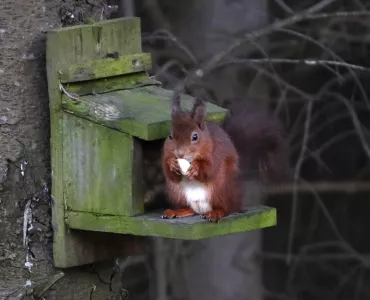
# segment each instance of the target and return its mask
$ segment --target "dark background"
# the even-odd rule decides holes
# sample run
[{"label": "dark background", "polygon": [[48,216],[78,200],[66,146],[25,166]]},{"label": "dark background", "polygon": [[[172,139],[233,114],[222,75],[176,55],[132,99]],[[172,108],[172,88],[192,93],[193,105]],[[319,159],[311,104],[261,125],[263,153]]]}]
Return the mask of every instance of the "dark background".
[{"label": "dark background", "polygon": [[[272,228],[205,241],[187,242],[173,240],[147,239],[148,252],[142,255],[66,270],[63,278],[47,291],[44,299],[124,299],[126,289],[132,299],[369,299],[369,232],[368,203],[370,171],[369,98],[369,50],[370,2],[365,0],[331,1],[256,0],[194,1],[145,0],[136,1],[70,0],[3,0],[0,6],[0,299],[30,299],[34,289],[57,273],[52,264],[52,230],[50,224],[50,204],[49,110],[45,69],[45,32],[50,29],[108,18],[133,15],[141,17],[143,49],[153,56],[153,72],[166,88],[171,88],[216,55],[222,52],[222,60],[210,65],[209,72],[198,83],[210,92],[213,102],[226,107],[233,101],[259,101],[274,110],[282,121],[289,135],[294,181],[283,186],[263,186],[257,181],[248,182],[249,203],[262,203],[276,207],[278,211],[278,225]],[[309,15],[317,16],[295,22],[305,9],[321,6]],[[223,51],[237,39],[244,40],[241,46],[227,52]],[[114,270],[113,291],[109,291],[109,280]],[[29,229],[24,240],[23,228],[25,223]],[[283,26],[276,25],[283,19],[290,20]],[[260,28],[267,29],[256,39]],[[118,5],[118,11],[109,6]]]}]

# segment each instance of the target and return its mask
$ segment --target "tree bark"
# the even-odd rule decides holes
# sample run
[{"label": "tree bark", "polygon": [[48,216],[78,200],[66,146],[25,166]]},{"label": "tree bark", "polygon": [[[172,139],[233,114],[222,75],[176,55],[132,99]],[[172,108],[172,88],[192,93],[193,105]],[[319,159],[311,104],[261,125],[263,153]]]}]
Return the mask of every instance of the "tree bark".
[{"label": "tree bark", "polygon": [[[113,261],[95,266],[88,266],[61,271],[54,269],[52,258],[52,230],[50,216],[50,158],[49,135],[49,108],[47,84],[45,70],[45,32],[50,29],[62,26],[62,22],[71,24],[81,22],[81,16],[88,18],[94,16],[103,17],[101,6],[91,11],[91,5],[81,6],[79,1],[44,0],[2,0],[0,4],[0,43],[1,47],[0,64],[0,272],[0,299],[37,299],[43,297],[47,299],[112,299],[115,293],[110,291],[108,283],[114,266]],[[68,12],[72,13],[78,20],[72,21]],[[120,283],[115,281],[112,287],[116,290]],[[96,5],[98,1],[88,1]],[[65,21],[68,15],[71,22]],[[114,279],[119,281],[119,275]]]},{"label": "tree bark", "polygon": [[18,299],[21,293],[25,291],[26,286],[32,286],[48,277],[53,271],[51,259],[51,243],[52,231],[50,226],[49,199],[49,137],[48,98],[45,74],[44,32],[60,23],[57,8],[60,1],[50,1],[46,3],[39,1],[3,0],[0,6],[0,36],[2,52],[0,59],[0,169],[0,279],[0,298]]}]

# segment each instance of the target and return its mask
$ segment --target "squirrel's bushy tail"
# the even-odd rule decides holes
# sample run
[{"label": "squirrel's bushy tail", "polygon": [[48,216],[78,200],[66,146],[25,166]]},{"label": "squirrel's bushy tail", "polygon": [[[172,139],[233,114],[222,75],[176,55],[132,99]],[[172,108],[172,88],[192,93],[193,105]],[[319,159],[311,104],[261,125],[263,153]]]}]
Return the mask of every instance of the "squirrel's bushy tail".
[{"label": "squirrel's bushy tail", "polygon": [[278,119],[270,112],[255,104],[248,102],[234,104],[230,109],[230,113],[224,122],[223,127],[232,140],[239,154],[240,160],[240,171],[242,177],[254,177],[255,174],[260,174],[262,180],[274,183],[281,183],[290,179],[289,147],[285,135],[283,128]]}]

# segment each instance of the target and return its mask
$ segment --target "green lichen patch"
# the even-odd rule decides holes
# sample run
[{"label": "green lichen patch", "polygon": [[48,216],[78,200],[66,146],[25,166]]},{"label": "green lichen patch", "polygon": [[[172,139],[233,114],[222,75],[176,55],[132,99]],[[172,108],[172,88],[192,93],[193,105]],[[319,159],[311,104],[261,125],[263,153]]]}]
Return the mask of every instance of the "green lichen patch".
[{"label": "green lichen patch", "polygon": [[[69,66],[68,68],[59,71],[59,75],[61,83],[70,82],[78,82],[121,75],[126,74],[146,71],[151,69],[152,65],[151,60],[151,55],[148,53],[141,53],[137,54],[133,54],[115,58],[106,58],[94,60]],[[119,55],[118,51],[116,55]]]},{"label": "green lichen patch", "polygon": [[137,158],[135,151],[139,151],[133,137],[115,130],[66,114],[64,118],[63,135],[64,146],[63,155],[63,173],[64,196],[67,206],[71,209],[77,211],[130,216],[141,214],[143,210],[142,193],[137,194],[142,190],[134,189],[134,177],[141,167],[141,163]]},{"label": "green lichen patch", "polygon": [[[70,26],[51,30],[47,33],[46,48],[46,62],[50,112],[50,120],[52,193],[53,197],[52,208],[52,220],[54,232],[53,237],[53,250],[54,266],[59,267],[69,267],[76,266],[125,255],[124,251],[127,240],[123,235],[121,240],[114,241],[105,234],[95,233],[91,236],[87,233],[71,232],[65,225],[65,210],[69,201],[78,201],[81,199],[65,199],[66,192],[65,187],[70,182],[65,168],[69,168],[66,163],[69,158],[64,152],[73,153],[64,148],[67,142],[62,139],[72,131],[80,131],[66,123],[65,114],[61,108],[62,94],[60,90],[59,70],[65,70],[71,66],[84,64],[95,60],[104,59],[110,53],[118,52],[120,56],[142,53],[140,18],[119,18],[87,25]],[[105,160],[106,154],[100,152],[99,157]],[[103,192],[98,199],[106,200]],[[102,150],[108,151],[108,147],[104,146]],[[99,184],[99,180],[91,183]],[[84,164],[84,160],[79,164]],[[74,182],[78,185],[82,183]],[[116,189],[112,194],[116,194]],[[101,91],[107,91],[109,88]]]},{"label": "green lichen patch", "polygon": [[100,94],[119,90],[132,89],[144,86],[153,85],[161,86],[161,83],[153,79],[149,78],[145,72],[135,73],[126,75],[110,77],[111,78],[104,78],[81,82],[73,83],[67,83],[63,85],[67,92],[71,94],[79,96]]}]

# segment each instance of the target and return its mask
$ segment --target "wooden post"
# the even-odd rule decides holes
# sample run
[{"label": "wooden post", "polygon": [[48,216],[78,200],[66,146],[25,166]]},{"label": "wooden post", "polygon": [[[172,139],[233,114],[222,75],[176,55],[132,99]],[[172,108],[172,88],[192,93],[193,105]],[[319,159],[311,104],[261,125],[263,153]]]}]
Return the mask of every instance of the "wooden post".
[{"label": "wooden post", "polygon": [[47,41],[47,73],[50,104],[51,136],[52,198],[52,215],[54,234],[53,254],[55,267],[70,267],[126,255],[134,250],[135,244],[130,243],[130,238],[120,235],[96,233],[89,233],[69,230],[65,223],[65,211],[66,203],[64,199],[63,178],[65,170],[64,169],[73,158],[63,156],[64,137],[69,133],[65,131],[70,129],[65,127],[68,122],[68,116],[62,110],[62,94],[60,90],[60,71],[72,65],[89,62],[97,59],[106,57],[108,53],[118,52],[120,55],[141,53],[140,22],[139,18],[125,18],[107,21],[91,26],[84,25],[71,28],[64,28],[48,32]]}]

